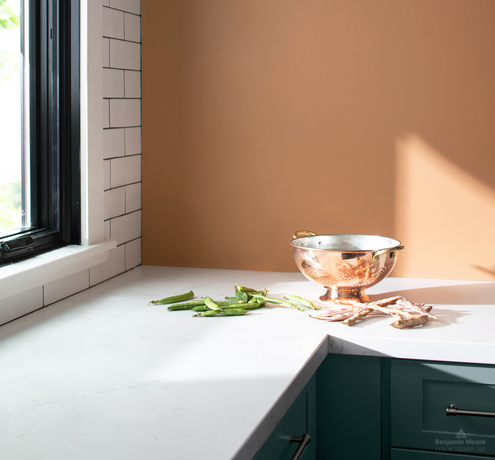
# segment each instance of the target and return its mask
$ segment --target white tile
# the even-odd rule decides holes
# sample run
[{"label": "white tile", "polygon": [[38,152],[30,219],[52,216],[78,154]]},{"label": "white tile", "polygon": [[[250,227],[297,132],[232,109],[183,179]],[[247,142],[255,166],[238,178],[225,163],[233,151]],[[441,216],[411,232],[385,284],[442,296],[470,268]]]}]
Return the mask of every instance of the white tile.
[{"label": "white tile", "polygon": [[125,272],[125,244],[110,251],[108,261],[102,264],[90,269],[90,285],[93,286],[100,283],[121,273]]},{"label": "white tile", "polygon": [[126,244],[126,270],[129,270],[141,264],[141,237]]},{"label": "white tile", "polygon": [[137,42],[141,42],[141,31],[140,27],[141,23],[141,17],[133,14],[127,14],[126,12],[124,22],[125,26],[124,31],[125,40]]},{"label": "white tile", "polygon": [[104,176],[104,190],[109,189],[111,186],[111,161],[109,160],[104,160],[103,166],[104,170],[103,174]]},{"label": "white tile", "polygon": [[133,127],[129,128],[125,128],[125,154],[128,155],[138,154],[142,153],[141,150],[141,127]]},{"label": "white tile", "polygon": [[141,155],[135,155],[133,156],[128,156],[121,158],[111,159],[111,187],[113,188],[134,183],[141,181]]},{"label": "white tile", "polygon": [[103,0],[102,3],[103,6],[110,6],[110,0]]},{"label": "white tile", "polygon": [[49,283],[44,286],[44,305],[46,306],[86,289],[89,288],[89,270],[85,270],[80,272],[56,281]]},{"label": "white tile", "polygon": [[141,211],[137,211],[135,212],[118,217],[110,221],[111,235],[111,240],[115,240],[118,245],[128,242],[137,238],[141,237]]},{"label": "white tile", "polygon": [[17,295],[4,300],[0,302],[1,306],[0,311],[0,324],[2,324],[32,312],[43,307],[43,289],[40,285],[40,287],[29,290]]},{"label": "white tile", "polygon": [[131,13],[140,14],[140,0],[110,0],[110,5],[113,9],[114,8],[129,12]]},{"label": "white tile", "polygon": [[113,38],[124,39],[124,12],[105,7],[103,7],[103,17],[102,28],[103,36]]},{"label": "white tile", "polygon": [[117,129],[105,129],[103,132],[103,155],[105,159],[123,156],[125,155],[125,130],[121,128]]},{"label": "white tile", "polygon": [[141,126],[141,99],[110,99],[110,127],[122,127]]},{"label": "white tile", "polygon": [[121,187],[117,188],[104,191],[104,218],[105,220],[119,216],[125,214],[126,202],[126,191],[125,187]]},{"label": "white tile", "polygon": [[110,220],[104,222],[104,240],[106,241],[110,241]]},{"label": "white tile", "polygon": [[124,70],[113,69],[103,68],[103,98],[115,98],[124,97]]},{"label": "white tile", "polygon": [[125,98],[141,98],[141,71],[131,71],[125,70]]},{"label": "white tile", "polygon": [[125,198],[126,203],[125,208],[125,212],[128,213],[141,209],[141,183],[134,183],[136,184],[129,185],[125,187],[126,191]]},{"label": "white tile", "polygon": [[110,104],[108,99],[104,99],[103,102],[103,128],[107,128],[110,127]]},{"label": "white tile", "polygon": [[119,40],[110,40],[110,67],[131,70],[140,70],[141,66],[141,45],[137,43]]},{"label": "white tile", "polygon": [[110,65],[110,40],[107,38],[103,38],[102,41],[102,59],[103,57],[102,63],[103,67],[109,67]]}]

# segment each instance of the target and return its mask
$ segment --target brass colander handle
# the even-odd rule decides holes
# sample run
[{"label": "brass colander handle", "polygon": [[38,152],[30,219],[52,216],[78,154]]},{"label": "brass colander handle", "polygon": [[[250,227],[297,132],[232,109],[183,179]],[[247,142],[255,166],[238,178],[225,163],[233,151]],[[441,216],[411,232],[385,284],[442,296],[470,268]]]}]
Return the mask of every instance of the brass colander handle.
[{"label": "brass colander handle", "polygon": [[381,255],[389,253],[391,257],[395,257],[396,253],[405,249],[404,246],[395,246],[397,247],[388,248],[380,250],[374,251],[372,255],[372,260],[376,261],[377,260],[378,260]]},{"label": "brass colander handle", "polygon": [[293,237],[294,239],[309,236],[313,236],[317,235],[313,232],[305,230],[298,230],[293,233]]}]

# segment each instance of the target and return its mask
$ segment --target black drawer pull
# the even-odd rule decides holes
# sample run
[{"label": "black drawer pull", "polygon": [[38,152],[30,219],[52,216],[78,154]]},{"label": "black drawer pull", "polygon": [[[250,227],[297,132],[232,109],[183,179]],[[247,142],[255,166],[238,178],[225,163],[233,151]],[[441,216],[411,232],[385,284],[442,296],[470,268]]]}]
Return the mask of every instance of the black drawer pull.
[{"label": "black drawer pull", "polygon": [[302,436],[291,436],[290,439],[290,443],[295,442],[300,443],[300,444],[291,460],[298,460],[301,456],[305,448],[311,441],[311,437],[309,434],[305,434]]},{"label": "black drawer pull", "polygon": [[448,416],[465,415],[470,416],[491,417],[495,417],[495,413],[487,412],[474,411],[464,410],[459,410],[456,405],[452,404],[446,409],[446,415]]}]

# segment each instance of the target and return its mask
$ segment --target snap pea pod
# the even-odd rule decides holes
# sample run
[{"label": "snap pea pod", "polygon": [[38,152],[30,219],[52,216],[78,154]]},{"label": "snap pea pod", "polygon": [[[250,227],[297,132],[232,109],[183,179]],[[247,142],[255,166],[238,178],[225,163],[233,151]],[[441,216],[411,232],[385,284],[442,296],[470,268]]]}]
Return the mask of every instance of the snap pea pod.
[{"label": "snap pea pod", "polygon": [[261,299],[266,301],[266,303],[270,303],[276,305],[284,306],[290,308],[296,309],[301,311],[305,311],[299,307],[295,304],[286,300],[285,301],[280,299],[271,298],[264,295],[258,294],[257,294],[253,296],[254,298]]},{"label": "snap pea pod", "polygon": [[253,302],[250,301],[247,303],[233,304],[233,305],[226,307],[222,307],[222,310],[226,309],[230,309],[229,310],[238,308],[246,310],[252,310],[260,308],[264,305],[259,304],[261,303]]},{"label": "snap pea pod", "polygon": [[[205,307],[205,310],[196,310],[199,311],[206,311],[205,303],[204,299],[199,299],[170,305],[167,309],[170,311],[193,310],[198,307]],[[214,301],[217,305],[221,306],[226,305],[230,305],[230,303],[226,301]]]},{"label": "snap pea pod", "polygon": [[204,312],[200,312],[192,316],[199,317],[210,317],[223,315],[228,316],[239,316],[244,315],[249,312],[248,311],[244,309],[238,308],[231,308],[233,309],[219,310],[209,310]]},{"label": "snap pea pod", "polygon": [[239,316],[247,314],[249,312],[245,309],[239,308],[228,309],[223,311],[223,315],[224,314],[227,316]]},{"label": "snap pea pod", "polygon": [[260,292],[255,289],[251,288],[250,288],[243,286],[239,285],[236,283],[234,288],[237,293],[237,291],[250,292]]},{"label": "snap pea pod", "polygon": [[267,295],[268,293],[268,289],[258,290],[244,286],[240,286],[236,284],[234,288],[236,293],[240,291],[240,292],[244,292],[249,296],[247,297],[251,297],[256,294]]},{"label": "snap pea pod", "polygon": [[297,304],[297,303],[301,305],[306,306],[315,310],[320,310],[321,308],[322,307],[317,307],[310,301],[301,297],[293,295],[286,295],[288,296],[284,296],[284,298]]},{"label": "snap pea pod", "polygon": [[243,303],[243,301],[235,297],[225,297],[226,301],[227,301],[232,304],[239,303]]},{"label": "snap pea pod", "polygon": [[247,302],[250,303],[255,303],[259,304],[260,307],[264,306],[266,303],[265,299],[253,297]]},{"label": "snap pea pod", "polygon": [[[251,302],[243,303],[235,303],[224,305],[220,305],[220,310],[232,309],[241,308],[247,310],[251,310],[259,308],[263,306],[258,303],[249,301]],[[210,310],[206,305],[200,305],[192,308],[194,311],[199,312],[204,312]]]},{"label": "snap pea pod", "polygon": [[185,301],[192,299],[194,295],[193,291],[189,291],[189,292],[164,298],[160,300],[154,300],[150,301],[148,305],[156,305],[173,304],[178,302]]},{"label": "snap pea pod", "polygon": [[251,310],[255,309],[260,308],[261,305],[259,303],[251,302],[247,302],[245,303],[232,304],[225,306],[221,306],[221,310],[227,310],[234,309],[238,308],[247,310]]},{"label": "snap pea pod", "polygon": [[171,305],[166,309],[169,311],[173,311],[190,310],[198,306],[204,306],[204,301],[202,300],[190,300],[192,301],[188,301]]},{"label": "snap pea pod", "polygon": [[205,297],[204,300],[206,306],[211,310],[219,310],[221,309],[220,306],[209,297]]},{"label": "snap pea pod", "polygon": [[204,312],[200,312],[192,316],[195,317],[209,317],[216,316],[222,312],[219,310],[208,310]]},{"label": "snap pea pod", "polygon": [[248,302],[249,298],[247,293],[239,290],[235,292],[236,299],[237,298],[243,302]]}]

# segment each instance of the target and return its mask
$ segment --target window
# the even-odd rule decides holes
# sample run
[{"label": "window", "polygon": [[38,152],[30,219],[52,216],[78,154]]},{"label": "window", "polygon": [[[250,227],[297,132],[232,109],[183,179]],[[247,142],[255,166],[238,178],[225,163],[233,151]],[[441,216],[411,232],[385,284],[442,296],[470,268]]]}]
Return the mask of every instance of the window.
[{"label": "window", "polygon": [[79,23],[79,0],[0,0],[0,100],[5,102],[0,105],[0,150],[3,167],[0,167],[0,264],[6,264],[67,245],[80,243],[80,168]]}]

